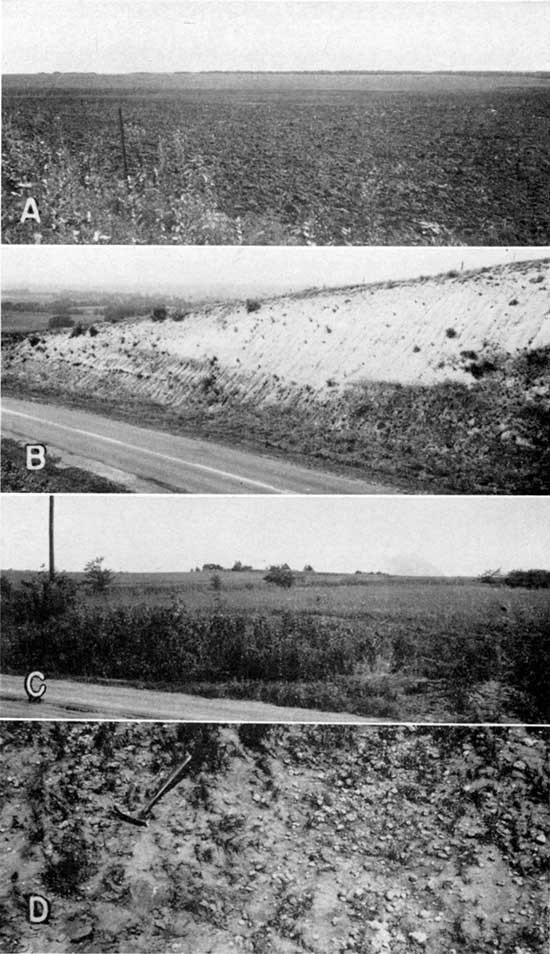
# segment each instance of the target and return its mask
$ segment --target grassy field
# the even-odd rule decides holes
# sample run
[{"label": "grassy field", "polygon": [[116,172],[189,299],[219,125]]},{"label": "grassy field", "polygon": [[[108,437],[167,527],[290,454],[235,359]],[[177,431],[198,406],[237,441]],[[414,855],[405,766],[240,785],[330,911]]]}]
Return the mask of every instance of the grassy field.
[{"label": "grassy field", "polygon": [[[439,621],[455,619],[458,624],[475,623],[488,625],[504,612],[520,612],[524,606],[546,606],[550,598],[544,590],[527,591],[486,584],[472,578],[406,577],[360,571],[352,574],[294,571],[294,586],[285,589],[266,582],[264,570],[235,571],[227,570],[194,570],[187,572],[163,573],[117,573],[108,591],[102,595],[81,589],[82,604],[88,607],[109,606],[114,609],[132,607],[145,603],[149,606],[168,607],[175,601],[183,601],[190,611],[208,611],[220,607],[228,613],[263,613],[306,612],[339,618],[429,620]],[[16,584],[29,575],[23,571],[8,571],[7,577]],[[84,583],[84,574],[68,574],[78,584]],[[220,589],[213,589],[213,577],[219,577]]]},{"label": "grassy field", "polygon": [[[460,954],[543,954],[549,941],[544,892],[548,870],[548,737],[542,730],[500,728],[237,726],[144,723],[6,724],[1,727],[5,769],[0,780],[0,823],[5,850],[0,857],[0,873],[4,886],[0,903],[0,943],[2,950],[171,952],[244,950],[256,954],[345,954],[390,950],[396,954],[456,952]],[[155,808],[147,828],[136,828],[113,816],[113,805],[134,813],[188,752],[192,756],[186,776]],[[25,898],[32,891],[50,899],[53,913],[48,923],[34,928],[25,919]]]},{"label": "grassy field", "polygon": [[544,678],[550,652],[550,592],[488,585],[471,580],[429,580],[380,576],[296,574],[296,584],[286,591],[264,581],[262,572],[206,572],[154,577],[120,575],[106,594],[90,594],[80,586],[74,599],[60,606],[41,582],[35,584],[32,606],[21,594],[22,574],[6,573],[9,591],[4,603],[4,667],[15,673],[39,665],[52,675],[125,681],[131,684],[301,706],[398,720],[489,721],[523,718],[546,721],[550,716]]},{"label": "grassy field", "polygon": [[[200,89],[143,87],[143,80],[134,88],[69,88],[34,89],[14,77],[3,93],[3,236],[10,243],[33,241],[37,233],[45,243],[127,243],[372,245],[545,245],[550,235],[548,120],[550,111],[546,77],[494,78],[475,84],[433,76],[422,83],[369,83],[327,90],[310,78],[310,88]],[[21,180],[30,181],[41,212],[41,222],[19,223],[22,207]],[[122,162],[118,109],[123,112],[128,160],[128,178]]]},{"label": "grassy field", "polygon": [[[499,586],[491,586],[470,578],[402,577],[364,572],[345,574],[295,571],[295,584],[287,590],[264,581],[265,571],[203,570],[170,574],[118,573],[106,595],[85,593],[85,605],[98,606],[107,603],[114,608],[134,606],[144,602],[151,606],[168,606],[175,600],[182,600],[190,610],[211,610],[219,605],[228,612],[253,613],[313,612],[326,616],[344,617],[405,619],[409,620],[430,619],[442,622],[442,618],[490,623],[504,608],[510,612],[520,611],[524,605],[545,606],[550,598],[544,591],[519,591]],[[214,576],[219,577],[221,589],[215,592],[212,582]],[[83,574],[70,574],[77,581],[82,582]]]}]

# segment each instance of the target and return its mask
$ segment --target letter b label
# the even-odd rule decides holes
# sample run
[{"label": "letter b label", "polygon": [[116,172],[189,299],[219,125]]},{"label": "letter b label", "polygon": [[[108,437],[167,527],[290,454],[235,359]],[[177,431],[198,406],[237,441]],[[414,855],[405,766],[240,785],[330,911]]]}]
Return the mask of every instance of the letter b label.
[{"label": "letter b label", "polygon": [[26,444],[26,468],[31,471],[44,469],[46,462],[46,449],[44,445],[40,444]]},{"label": "letter b label", "polygon": [[31,924],[39,924],[44,923],[48,920],[50,912],[50,904],[48,900],[41,896],[33,894],[29,896],[28,905],[28,919]]}]

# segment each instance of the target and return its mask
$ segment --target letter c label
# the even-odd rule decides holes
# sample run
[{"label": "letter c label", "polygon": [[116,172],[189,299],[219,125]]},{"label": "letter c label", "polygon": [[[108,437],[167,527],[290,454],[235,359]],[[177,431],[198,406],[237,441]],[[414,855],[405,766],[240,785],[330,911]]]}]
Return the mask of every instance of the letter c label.
[{"label": "letter c label", "polygon": [[[45,675],[39,671],[31,671],[25,678],[24,684],[28,699],[31,702],[40,700],[46,691]],[[39,685],[35,685],[33,684],[36,679],[39,683]]]}]

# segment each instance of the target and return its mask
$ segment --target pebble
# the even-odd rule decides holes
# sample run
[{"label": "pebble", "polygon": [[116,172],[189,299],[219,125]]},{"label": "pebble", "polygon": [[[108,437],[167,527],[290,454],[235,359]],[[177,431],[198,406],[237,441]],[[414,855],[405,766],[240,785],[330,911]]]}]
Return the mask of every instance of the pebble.
[{"label": "pebble", "polygon": [[77,918],[73,920],[67,920],[65,924],[65,929],[70,939],[74,942],[78,942],[89,938],[93,933],[93,923],[89,920]]},{"label": "pebble", "polygon": [[425,945],[427,941],[427,934],[424,932],[417,931],[419,932],[410,932],[409,937],[419,945]]}]

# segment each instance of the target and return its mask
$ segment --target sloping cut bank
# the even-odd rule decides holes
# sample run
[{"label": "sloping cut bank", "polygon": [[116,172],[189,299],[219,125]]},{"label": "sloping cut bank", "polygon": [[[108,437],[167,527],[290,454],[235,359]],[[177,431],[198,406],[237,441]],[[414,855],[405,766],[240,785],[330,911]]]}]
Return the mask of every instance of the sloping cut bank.
[{"label": "sloping cut bank", "polygon": [[311,292],[259,301],[211,306],[160,322],[144,318],[99,326],[75,337],[65,332],[30,336],[4,347],[4,387],[59,396],[130,416],[166,422],[166,426],[228,441],[241,441],[317,459],[426,490],[541,493],[548,490],[550,466],[548,432],[550,420],[550,266],[546,260],[416,280]]}]

